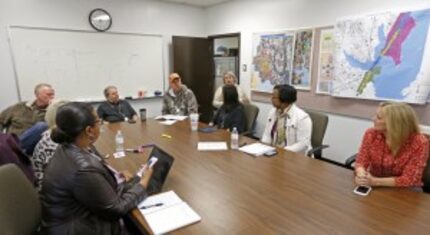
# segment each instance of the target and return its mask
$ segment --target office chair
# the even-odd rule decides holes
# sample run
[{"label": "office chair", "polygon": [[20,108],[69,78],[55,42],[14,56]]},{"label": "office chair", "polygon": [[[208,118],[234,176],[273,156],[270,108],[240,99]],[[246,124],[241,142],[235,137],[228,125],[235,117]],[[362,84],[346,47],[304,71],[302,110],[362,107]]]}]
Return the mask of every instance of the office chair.
[{"label": "office chair", "polygon": [[255,105],[251,104],[243,104],[244,108],[244,112],[246,117],[247,124],[246,127],[246,131],[241,134],[247,136],[249,137],[254,138],[256,138],[252,135],[254,134],[254,129],[256,120],[259,112],[259,108]]},{"label": "office chair", "polygon": [[41,207],[37,191],[19,168],[14,164],[8,164],[0,166],[0,228],[2,234],[21,235],[35,234],[40,223],[41,217]]},{"label": "office chair", "polygon": [[323,141],[327,127],[328,123],[328,117],[326,114],[319,112],[309,110],[305,110],[309,115],[312,121],[312,128],[311,141],[312,149],[307,152],[307,156],[312,157],[319,159],[322,159],[322,150],[329,147],[329,145],[323,145]]}]

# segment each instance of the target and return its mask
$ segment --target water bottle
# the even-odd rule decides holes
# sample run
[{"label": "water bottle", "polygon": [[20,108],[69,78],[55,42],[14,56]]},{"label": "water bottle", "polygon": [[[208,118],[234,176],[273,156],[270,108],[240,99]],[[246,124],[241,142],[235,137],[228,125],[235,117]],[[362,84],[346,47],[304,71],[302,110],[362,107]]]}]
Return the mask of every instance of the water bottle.
[{"label": "water bottle", "polygon": [[236,127],[234,127],[231,133],[231,149],[238,149],[239,147],[239,134]]},{"label": "water bottle", "polygon": [[124,138],[121,131],[119,130],[118,130],[115,137],[116,148],[116,152],[123,152],[124,150]]}]

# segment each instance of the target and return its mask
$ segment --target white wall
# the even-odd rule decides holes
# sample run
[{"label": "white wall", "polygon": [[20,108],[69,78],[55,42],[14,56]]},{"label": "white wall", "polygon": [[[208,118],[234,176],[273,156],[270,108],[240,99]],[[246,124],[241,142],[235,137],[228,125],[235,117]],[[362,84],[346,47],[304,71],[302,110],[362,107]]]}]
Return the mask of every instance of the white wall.
[{"label": "white wall", "polygon": [[[0,110],[18,101],[17,91],[11,53],[9,48],[7,26],[12,25],[19,25],[39,27],[46,27],[85,30],[92,30],[88,22],[88,13],[95,8],[104,8],[112,15],[113,23],[110,32],[126,32],[137,33],[160,34],[165,37],[165,76],[172,70],[171,35],[207,36],[204,24],[206,17],[204,9],[187,6],[146,0],[0,0],[0,98]],[[148,109],[148,118],[161,113],[161,99],[150,99],[145,101],[135,101],[131,103],[137,109],[143,106]],[[57,97],[61,99],[61,94],[57,93]]]},{"label": "white wall", "polygon": [[[341,1],[335,0],[272,0],[258,1],[249,0],[245,1],[236,1],[219,5],[206,9],[207,15],[207,31],[209,35],[239,32],[241,33],[241,62],[249,68],[252,63],[252,33],[283,29],[333,25],[337,18],[341,17],[393,10],[410,10],[424,8],[430,8],[430,0],[360,0],[345,0]],[[330,114],[329,119],[329,124],[324,143],[330,144],[330,148],[324,151],[324,156],[342,162],[350,155],[357,152],[364,130],[372,125],[372,121]],[[259,103],[260,113],[257,123],[257,132],[260,137],[271,105]],[[249,91],[250,85],[250,70],[241,72],[241,86]]]}]

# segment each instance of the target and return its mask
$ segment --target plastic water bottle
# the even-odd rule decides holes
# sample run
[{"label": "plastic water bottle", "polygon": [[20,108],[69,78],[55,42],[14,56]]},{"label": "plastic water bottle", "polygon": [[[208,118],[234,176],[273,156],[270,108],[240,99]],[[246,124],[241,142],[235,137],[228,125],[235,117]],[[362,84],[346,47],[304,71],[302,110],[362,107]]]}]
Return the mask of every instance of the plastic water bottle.
[{"label": "plastic water bottle", "polygon": [[124,138],[121,131],[119,130],[118,130],[115,137],[116,148],[116,152],[123,152],[124,150]]},{"label": "plastic water bottle", "polygon": [[234,127],[231,133],[231,149],[238,149],[239,147],[239,134],[236,127]]}]

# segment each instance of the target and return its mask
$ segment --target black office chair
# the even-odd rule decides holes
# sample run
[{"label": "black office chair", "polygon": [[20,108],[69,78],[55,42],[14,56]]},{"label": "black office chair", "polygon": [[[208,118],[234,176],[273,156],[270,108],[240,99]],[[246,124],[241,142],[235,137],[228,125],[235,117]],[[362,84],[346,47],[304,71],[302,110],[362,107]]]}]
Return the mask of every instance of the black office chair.
[{"label": "black office chair", "polygon": [[309,115],[312,121],[312,128],[311,141],[312,149],[307,152],[307,156],[312,157],[319,159],[322,159],[322,150],[329,147],[329,145],[324,145],[323,142],[328,123],[328,117],[327,115],[323,113],[310,110],[306,110],[306,111]]},{"label": "black office chair", "polygon": [[422,187],[424,192],[426,193],[430,193],[430,155],[427,161],[426,167],[424,168],[422,182],[423,180],[423,187]]},{"label": "black office chair", "polygon": [[247,125],[246,126],[246,131],[241,134],[247,136],[255,139],[254,134],[255,123],[259,113],[259,109],[256,105],[250,104],[243,104],[246,118]]}]

